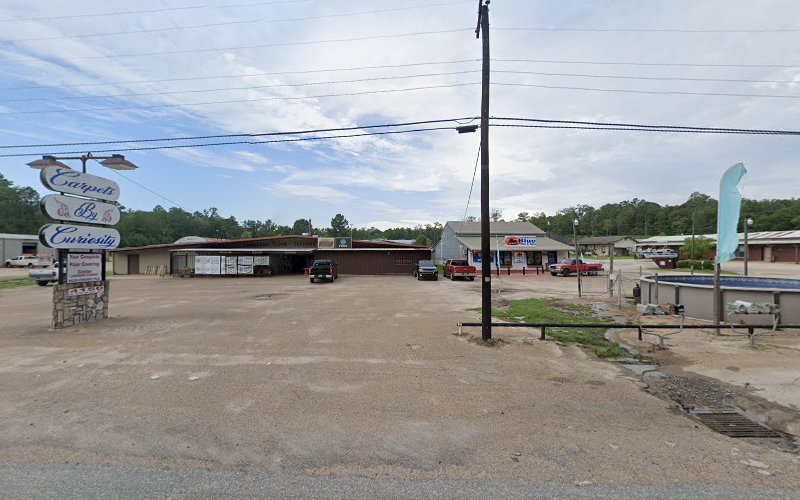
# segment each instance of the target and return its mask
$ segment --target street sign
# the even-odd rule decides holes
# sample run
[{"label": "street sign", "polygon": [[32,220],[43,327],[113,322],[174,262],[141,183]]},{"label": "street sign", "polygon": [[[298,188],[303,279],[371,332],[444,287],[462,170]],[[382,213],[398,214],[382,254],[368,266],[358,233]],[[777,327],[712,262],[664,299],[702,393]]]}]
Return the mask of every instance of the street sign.
[{"label": "street sign", "polygon": [[102,280],[102,263],[103,255],[99,253],[87,254],[89,253],[70,253],[67,257],[67,283],[74,283],[97,282]]},{"label": "street sign", "polygon": [[120,217],[120,212],[118,207],[112,204],[60,195],[54,194],[44,196],[40,202],[40,207],[43,214],[53,220],[72,222],[79,222],[112,226],[118,224]]},{"label": "street sign", "polygon": [[47,224],[39,230],[39,239],[45,246],[58,249],[71,249],[80,250],[99,249],[108,250],[116,248],[120,242],[120,234],[116,229],[100,227],[82,226],[67,224]]},{"label": "street sign", "polygon": [[77,195],[97,199],[114,201],[119,198],[120,192],[118,184],[111,180],[77,171],[66,167],[51,166],[43,169],[40,174],[40,180],[45,187],[53,191]]}]

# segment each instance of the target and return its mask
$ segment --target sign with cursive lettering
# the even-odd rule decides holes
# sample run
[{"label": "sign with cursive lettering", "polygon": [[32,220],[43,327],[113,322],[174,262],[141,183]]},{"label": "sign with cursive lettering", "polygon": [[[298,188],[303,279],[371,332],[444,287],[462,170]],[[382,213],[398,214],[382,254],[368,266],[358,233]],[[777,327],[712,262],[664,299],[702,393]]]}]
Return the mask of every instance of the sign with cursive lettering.
[{"label": "sign with cursive lettering", "polygon": [[120,242],[120,234],[116,229],[100,227],[82,226],[67,224],[48,224],[39,229],[39,240],[47,247],[59,249],[99,249],[108,250],[117,248]]},{"label": "sign with cursive lettering", "polygon": [[118,184],[111,180],[77,171],[66,167],[53,166],[42,169],[40,176],[41,181],[45,187],[53,191],[77,195],[97,199],[114,201],[119,198],[120,192]]},{"label": "sign with cursive lettering", "polygon": [[77,222],[112,226],[118,224],[120,217],[120,212],[118,207],[112,204],[60,195],[52,194],[43,197],[40,202],[40,207],[43,214],[51,219],[62,221]]}]

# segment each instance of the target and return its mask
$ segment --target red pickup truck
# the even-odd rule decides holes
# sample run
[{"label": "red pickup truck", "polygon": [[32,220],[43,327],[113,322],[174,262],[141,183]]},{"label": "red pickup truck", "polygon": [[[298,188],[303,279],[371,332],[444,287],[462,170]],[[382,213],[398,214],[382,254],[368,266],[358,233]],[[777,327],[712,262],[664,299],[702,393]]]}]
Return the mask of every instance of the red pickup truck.
[{"label": "red pickup truck", "polygon": [[443,269],[443,277],[449,277],[451,281],[457,278],[463,278],[468,279],[471,281],[475,279],[476,273],[476,268],[468,264],[468,261],[463,259],[451,259],[446,262]]},{"label": "red pickup truck", "polygon": [[551,275],[555,276],[559,275],[568,276],[579,271],[583,275],[595,276],[603,270],[602,263],[586,263],[579,259],[562,259],[559,263],[550,265],[549,268]]}]

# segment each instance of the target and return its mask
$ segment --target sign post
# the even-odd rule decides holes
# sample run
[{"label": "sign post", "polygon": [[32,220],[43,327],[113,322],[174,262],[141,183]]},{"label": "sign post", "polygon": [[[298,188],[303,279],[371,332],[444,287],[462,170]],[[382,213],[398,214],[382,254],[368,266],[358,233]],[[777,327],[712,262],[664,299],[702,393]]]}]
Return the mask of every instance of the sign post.
[{"label": "sign post", "polygon": [[[54,222],[44,225],[39,231],[39,240],[46,246],[57,250],[59,270],[58,284],[54,288],[53,328],[58,329],[108,317],[108,283],[106,279],[106,250],[117,248],[121,238],[119,232],[112,227],[118,223],[121,216],[119,208],[114,202],[121,196],[118,184],[111,180],[86,173],[86,164],[89,159],[103,160],[100,165],[117,170],[129,170],[138,168],[120,155],[98,157],[88,153],[77,157],[67,157],[57,158],[49,155],[27,164],[31,167],[41,169],[40,179],[44,187],[59,194],[45,195],[40,202],[40,208],[43,214]],[[58,159],[81,160],[82,165],[81,171],[71,169]]]}]

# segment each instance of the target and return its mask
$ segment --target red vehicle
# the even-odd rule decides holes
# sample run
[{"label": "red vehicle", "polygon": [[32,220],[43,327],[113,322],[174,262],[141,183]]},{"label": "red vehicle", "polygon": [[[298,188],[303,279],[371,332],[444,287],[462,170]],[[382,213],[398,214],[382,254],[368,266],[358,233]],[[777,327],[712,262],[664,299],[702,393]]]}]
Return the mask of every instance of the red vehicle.
[{"label": "red vehicle", "polygon": [[580,259],[562,259],[559,263],[550,265],[549,268],[551,275],[556,276],[559,274],[566,277],[579,271],[583,275],[596,276],[598,273],[603,271],[602,263],[586,263]]},{"label": "red vehicle", "polygon": [[445,263],[443,271],[443,277],[449,277],[452,281],[456,278],[463,278],[468,279],[471,281],[475,279],[476,273],[476,268],[468,264],[468,261],[463,259],[451,259]]}]

